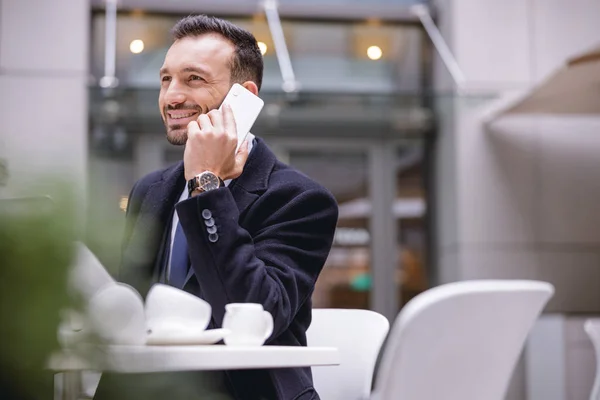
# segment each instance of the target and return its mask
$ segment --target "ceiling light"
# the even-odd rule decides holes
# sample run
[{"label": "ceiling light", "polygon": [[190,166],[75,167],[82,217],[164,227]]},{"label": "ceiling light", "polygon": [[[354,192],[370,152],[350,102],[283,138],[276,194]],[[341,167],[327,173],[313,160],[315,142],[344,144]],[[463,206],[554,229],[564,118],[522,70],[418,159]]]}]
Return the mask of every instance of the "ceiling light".
[{"label": "ceiling light", "polygon": [[144,43],[142,40],[136,39],[137,40],[133,40],[130,44],[130,51],[135,54],[137,54],[141,53],[144,49]]},{"label": "ceiling light", "polygon": [[266,43],[260,41],[257,43],[261,53],[264,56],[267,52],[268,48],[266,44]]},{"label": "ceiling light", "polygon": [[382,56],[382,52],[381,47],[373,45],[375,46],[370,46],[367,50],[367,55],[369,59],[374,60],[379,60]]}]

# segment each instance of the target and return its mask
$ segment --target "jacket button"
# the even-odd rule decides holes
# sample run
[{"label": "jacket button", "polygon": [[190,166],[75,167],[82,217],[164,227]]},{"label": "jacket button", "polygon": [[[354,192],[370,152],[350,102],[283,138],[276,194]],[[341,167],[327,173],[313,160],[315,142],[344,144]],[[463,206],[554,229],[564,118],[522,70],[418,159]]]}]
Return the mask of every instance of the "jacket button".
[{"label": "jacket button", "polygon": [[218,234],[214,233],[210,233],[212,234],[209,234],[208,238],[211,243],[214,243],[218,241]]},{"label": "jacket button", "polygon": [[215,223],[214,219],[211,218],[204,221],[204,222],[207,227],[211,227],[215,225]]},{"label": "jacket button", "polygon": [[212,218],[212,214],[209,209],[204,209],[202,212],[202,217],[206,220]]},{"label": "jacket button", "polygon": [[207,231],[209,234],[213,234],[217,232],[217,227],[215,226],[210,226],[212,227],[207,227]]}]

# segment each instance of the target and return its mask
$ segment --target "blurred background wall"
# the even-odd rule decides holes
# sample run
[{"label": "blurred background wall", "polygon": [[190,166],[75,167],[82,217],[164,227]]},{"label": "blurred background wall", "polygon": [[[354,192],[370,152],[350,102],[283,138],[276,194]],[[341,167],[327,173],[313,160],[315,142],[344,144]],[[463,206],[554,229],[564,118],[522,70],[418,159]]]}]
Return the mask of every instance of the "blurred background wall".
[{"label": "blurred background wall", "polygon": [[[586,317],[600,312],[600,210],[598,206],[600,191],[600,119],[596,117],[570,116],[512,116],[501,118],[486,128],[483,124],[498,104],[539,84],[571,57],[598,47],[600,43],[600,2],[592,0],[506,0],[441,0],[436,2],[440,26],[465,75],[467,91],[494,93],[499,99],[483,104],[459,96],[452,101],[437,101],[440,131],[436,150],[437,170],[436,199],[439,228],[438,266],[442,282],[482,278],[509,278],[538,279],[553,283],[557,290],[532,338],[529,368],[529,380],[546,379],[546,383],[530,382],[529,398],[562,399],[586,399],[593,381],[594,363],[591,345],[584,335],[582,324]],[[454,86],[446,70],[438,62],[435,75],[436,89],[445,90]]]},{"label": "blurred background wall", "polygon": [[4,185],[0,185],[0,195],[5,196],[25,193],[42,194],[52,186],[40,178],[54,176],[75,183],[83,210],[87,173],[88,79],[90,38],[89,34],[90,6],[89,1],[57,0],[50,1],[30,0],[1,0],[0,5],[0,158],[2,170],[10,174],[10,179],[2,179]]}]

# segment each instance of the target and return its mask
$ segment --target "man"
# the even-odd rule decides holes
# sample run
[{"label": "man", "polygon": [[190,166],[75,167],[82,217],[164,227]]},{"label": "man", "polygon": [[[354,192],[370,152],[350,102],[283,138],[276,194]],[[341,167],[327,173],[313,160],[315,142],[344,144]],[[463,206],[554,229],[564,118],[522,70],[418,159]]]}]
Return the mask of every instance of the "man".
[{"label": "man", "polygon": [[[221,327],[226,303],[259,303],[274,316],[274,330],[266,344],[306,346],[305,333],[311,322],[311,296],[317,278],[329,253],[337,220],[337,205],[329,192],[302,174],[279,161],[259,137],[246,142],[236,154],[237,138],[233,117],[230,108],[218,109],[233,83],[239,83],[255,94],[259,92],[263,71],[262,55],[252,34],[226,21],[206,16],[192,16],[179,21],[173,29],[174,39],[160,72],[161,85],[159,104],[170,144],[185,145],[184,161],[164,170],[151,173],[136,183],[132,190],[128,207],[121,279],[146,293],[152,283],[160,281],[175,285],[208,301],[212,307],[211,329]],[[184,398],[285,399],[318,399],[309,368],[286,369],[180,373],[169,376],[104,376],[95,397],[112,400],[117,396],[131,398],[177,398],[176,391]]]}]

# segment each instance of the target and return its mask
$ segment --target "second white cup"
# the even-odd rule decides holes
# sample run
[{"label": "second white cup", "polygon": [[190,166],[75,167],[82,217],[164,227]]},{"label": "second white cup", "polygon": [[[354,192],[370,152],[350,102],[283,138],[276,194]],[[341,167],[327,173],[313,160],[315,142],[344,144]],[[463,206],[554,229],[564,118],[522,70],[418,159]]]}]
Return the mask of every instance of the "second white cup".
[{"label": "second white cup", "polygon": [[270,313],[264,310],[261,304],[249,303],[232,303],[225,306],[226,312],[223,321],[223,328],[228,329],[232,332],[224,338],[225,345],[242,346],[261,346],[271,335],[273,331],[273,319]]}]

